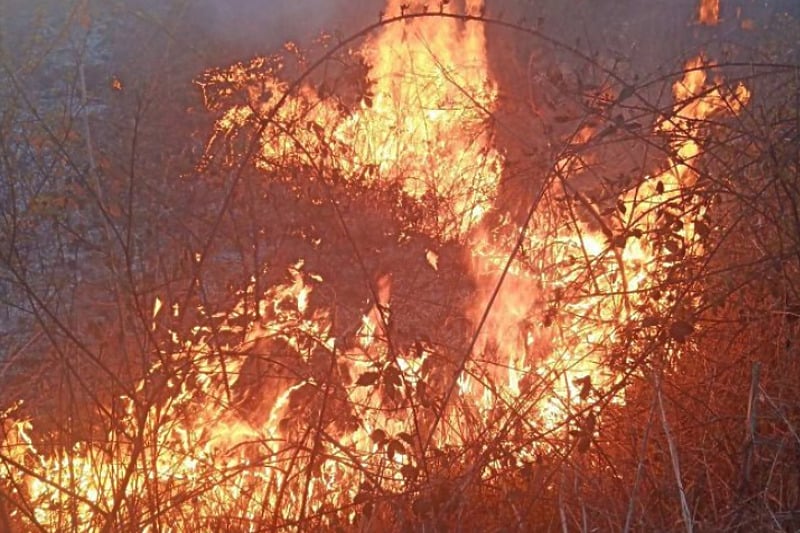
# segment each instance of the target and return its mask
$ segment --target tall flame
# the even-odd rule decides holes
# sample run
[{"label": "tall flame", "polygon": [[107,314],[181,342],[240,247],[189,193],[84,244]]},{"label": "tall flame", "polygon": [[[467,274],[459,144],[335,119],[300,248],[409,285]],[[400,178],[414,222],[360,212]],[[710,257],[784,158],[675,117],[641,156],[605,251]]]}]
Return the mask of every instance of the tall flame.
[{"label": "tall flame", "polygon": [[[573,208],[563,206],[568,193],[564,188],[564,181],[554,180],[543,198],[543,203],[528,225],[522,253],[510,267],[482,331],[479,347],[497,352],[496,368],[501,376],[487,376],[489,387],[510,401],[520,394],[521,383],[534,375],[547,382],[547,395],[540,407],[549,425],[564,419],[573,406],[597,400],[591,391],[613,388],[629,356],[608,353],[630,329],[664,325],[660,319],[674,314],[667,278],[671,266],[703,254],[702,236],[707,234],[704,204],[691,193],[697,181],[696,158],[701,154],[701,125],[717,113],[736,113],[749,101],[749,91],[741,84],[725,95],[719,86],[707,87],[703,61],[698,57],[686,64],[684,77],[672,87],[676,103],[671,114],[658,123],[655,130],[669,136],[671,154],[662,173],[644,177],[640,184],[618,197],[614,217],[603,217],[591,201],[578,193],[578,202],[591,216],[581,218]],[[507,233],[499,238],[485,235],[475,244],[474,269],[483,289],[472,312],[476,322],[483,313],[514,245]],[[556,163],[554,174],[577,167],[568,160]],[[676,337],[682,338],[681,329],[694,327],[688,323],[672,327]],[[496,372],[487,367],[473,370],[477,375]],[[671,235],[664,235],[664,225],[672,226]],[[616,359],[616,364],[609,367],[609,359]]]},{"label": "tall flame", "polygon": [[[464,235],[479,222],[492,204],[502,170],[503,158],[492,143],[492,132],[487,123],[495,106],[497,91],[488,67],[483,24],[474,21],[462,22],[423,17],[411,23],[388,25],[364,44],[360,54],[370,67],[369,78],[372,82],[369,92],[350,113],[343,114],[337,100],[323,97],[313,86],[306,85],[283,105],[273,123],[262,132],[259,166],[269,171],[284,167],[288,161],[318,169],[317,158],[321,156],[326,165],[322,172],[334,168],[348,179],[398,183],[410,196],[439,204],[436,222],[430,230],[439,235],[456,238]],[[267,115],[287,89],[287,85],[268,76],[261,86],[250,86],[250,101],[229,107],[217,126],[217,134],[224,137],[259,115]],[[248,65],[239,65],[225,72],[212,72],[201,85],[205,88],[232,79],[249,84],[251,73],[267,68],[265,59],[256,59]],[[387,13],[401,13],[402,0],[390,0],[387,7]],[[302,120],[300,127],[290,131],[274,124],[292,124],[291,118]],[[481,3],[472,0],[467,7],[477,12]],[[442,12],[453,13],[455,8],[444,4]]]}]

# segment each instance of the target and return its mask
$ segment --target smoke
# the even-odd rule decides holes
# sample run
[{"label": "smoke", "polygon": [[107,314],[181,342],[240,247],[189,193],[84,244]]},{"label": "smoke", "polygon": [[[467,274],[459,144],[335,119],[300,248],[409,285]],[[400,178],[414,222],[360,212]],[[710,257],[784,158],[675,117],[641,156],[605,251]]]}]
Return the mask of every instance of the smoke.
[{"label": "smoke", "polygon": [[[512,21],[523,20],[529,25],[540,19],[547,33],[571,44],[579,41],[586,47],[610,50],[629,57],[644,71],[677,59],[672,69],[682,61],[681,52],[697,49],[698,43],[721,36],[728,37],[743,19],[754,19],[758,27],[765,27],[775,14],[789,12],[796,16],[800,10],[800,0],[721,0],[723,27],[719,32],[695,30],[699,0],[547,0],[484,0],[488,15]],[[348,35],[378,20],[380,14],[388,0],[196,0],[203,32],[231,49],[226,52],[240,56],[271,52],[288,40],[304,44],[322,31]],[[405,3],[417,9],[424,5],[434,9],[441,0],[410,0]],[[460,5],[465,0],[453,0]]]},{"label": "smoke", "polygon": [[322,31],[337,32],[347,35],[378,19],[384,0],[361,0],[357,2],[350,0],[202,0],[207,4],[204,8],[207,12],[206,21],[209,26],[206,30],[222,40],[255,53],[273,50],[288,40],[304,43]]}]

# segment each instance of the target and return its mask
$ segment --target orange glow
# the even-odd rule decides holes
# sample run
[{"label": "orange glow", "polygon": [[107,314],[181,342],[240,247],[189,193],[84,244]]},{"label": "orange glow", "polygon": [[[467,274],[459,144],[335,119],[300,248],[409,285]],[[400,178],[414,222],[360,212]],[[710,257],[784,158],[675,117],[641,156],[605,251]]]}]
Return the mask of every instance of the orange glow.
[{"label": "orange glow", "polygon": [[699,23],[706,25],[714,25],[718,24],[720,11],[719,0],[702,0],[699,9]]},{"label": "orange glow", "polygon": [[[698,228],[706,211],[691,199],[680,213],[673,204],[701,179],[695,164],[702,151],[702,121],[716,114],[738,112],[750,96],[742,84],[730,92],[709,85],[702,60],[687,63],[685,76],[673,86],[675,105],[653,128],[669,139],[670,152],[657,173],[643,177],[616,199],[616,215],[605,215],[589,198],[579,197],[580,212],[566,202],[568,179],[585,170],[568,157],[553,163],[553,179],[531,221],[469,354],[420,340],[412,349],[394,346],[390,333],[398,290],[389,273],[376,276],[354,340],[333,338],[332,312],[314,307],[312,297],[326,282],[299,262],[290,268],[286,282],[258,294],[252,282],[231,312],[211,316],[218,330],[199,325],[185,337],[168,330],[177,347],[151,368],[104,437],[52,451],[34,441],[34,422],[5,412],[0,454],[14,499],[28,502],[33,518],[14,517],[53,530],[98,530],[108,523],[123,523],[140,530],[260,529],[259,523],[285,525],[301,515],[345,507],[377,479],[383,494],[400,493],[421,473],[428,442],[437,450],[465,446],[481,432],[508,422],[515,413],[525,412],[525,423],[552,429],[611,389],[614,402],[624,402],[624,389],[614,390],[630,357],[619,348],[622,338],[671,313],[668,295],[652,296],[664,284],[671,264],[705,253]],[[310,170],[319,179],[393,183],[417,202],[439,206],[433,223],[423,229],[432,236],[468,245],[476,294],[465,313],[477,328],[516,244],[518,228],[508,215],[492,227],[485,215],[494,208],[504,163],[487,115],[496,109],[497,90],[489,68],[483,24],[428,17],[385,26],[357,52],[370,64],[371,92],[347,113],[309,84],[299,88],[261,130],[252,126],[269,114],[289,86],[279,78],[280,64],[261,59],[208,73],[201,84],[209,107],[221,113],[208,148],[231,142],[248,127],[259,132],[257,166],[268,179],[281,179],[287,165]],[[235,392],[246,381],[248,357],[267,360],[269,375],[247,399],[259,407],[245,416]],[[441,379],[456,392],[446,406],[425,387],[430,364],[437,356],[448,361]],[[215,101],[209,88],[223,82],[246,91],[248,102]],[[444,271],[445,255],[426,248],[424,259],[438,277]],[[180,312],[175,304],[154,299],[151,328],[157,332],[164,307]],[[680,227],[668,241],[651,238],[667,218]],[[520,460],[534,456],[537,442],[516,450]],[[220,331],[240,340],[219,347],[214,338]],[[390,0],[386,12],[399,12],[401,0]],[[576,142],[586,142],[594,132],[586,128]],[[469,12],[479,10],[481,2],[467,1]],[[718,2],[705,1],[705,6],[718,12]]]},{"label": "orange glow", "polygon": [[[558,203],[566,196],[561,182],[555,180],[530,224],[523,249],[527,252],[512,266],[481,334],[483,350],[490,346],[499,354],[486,380],[509,401],[518,395],[521,377],[534,374],[547,381],[552,392],[539,408],[548,424],[557,425],[573,408],[591,402],[585,386],[586,378],[597,390],[612,388],[620,376],[603,362],[609,355],[602,347],[612,347],[632,325],[657,321],[656,317],[670,316],[669,295],[662,292],[656,301],[649,296],[666,283],[667,266],[704,252],[696,227],[705,215],[705,209],[697,200],[678,211],[674,206],[684,200],[684,192],[697,183],[696,159],[700,153],[701,123],[715,114],[739,111],[749,100],[749,92],[742,84],[729,94],[722,94],[720,87],[708,88],[702,60],[698,58],[687,63],[685,76],[672,87],[676,102],[671,115],[657,124],[656,130],[670,136],[673,156],[665,162],[665,171],[643,179],[640,184],[618,198],[616,216],[607,221],[605,231],[591,228],[592,217],[601,218],[598,208],[582,197],[585,209],[595,213],[585,220]],[[478,298],[472,314],[477,321],[512,249],[510,239],[482,236],[474,244],[474,267],[484,297]],[[641,236],[652,235],[669,216],[681,227],[672,241],[657,245]],[[556,163],[556,175],[575,167],[569,159]],[[472,370],[485,375],[492,366]],[[623,402],[623,389],[614,398]],[[617,362],[624,366],[625,356]]]},{"label": "orange glow", "polygon": [[[405,192],[419,199],[427,194],[443,202],[431,232],[459,239],[478,223],[492,204],[502,169],[503,158],[493,145],[488,113],[494,110],[497,90],[489,71],[485,49],[484,25],[476,22],[461,23],[426,17],[410,24],[390,24],[363,44],[360,54],[370,66],[369,79],[374,81],[369,93],[350,114],[343,114],[335,101],[321,97],[315,88],[305,85],[280,110],[275,122],[284,123],[292,117],[301,118],[305,126],[291,132],[267,126],[262,136],[260,167],[268,171],[289,161],[315,168],[320,155],[349,179],[400,183]],[[216,139],[232,135],[237,129],[259,114],[267,114],[287,89],[286,84],[270,77],[261,80],[261,85],[247,85],[253,72],[266,69],[265,59],[256,59],[248,65],[237,65],[227,71],[213,75],[202,86],[223,80],[248,86],[249,102],[227,108],[217,125]],[[389,13],[400,13],[402,0],[391,0],[385,10]],[[477,11],[478,2],[468,2],[470,11]],[[455,8],[445,4],[443,12],[454,13]]]}]

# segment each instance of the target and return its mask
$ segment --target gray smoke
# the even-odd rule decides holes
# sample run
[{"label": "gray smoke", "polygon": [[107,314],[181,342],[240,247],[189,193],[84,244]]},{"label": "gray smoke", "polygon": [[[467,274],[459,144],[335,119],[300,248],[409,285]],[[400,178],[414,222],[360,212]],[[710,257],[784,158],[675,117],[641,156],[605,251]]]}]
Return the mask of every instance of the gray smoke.
[{"label": "gray smoke", "polygon": [[201,0],[207,13],[205,19],[209,27],[205,30],[241,47],[249,48],[254,52],[266,52],[279,46],[287,40],[306,42],[323,31],[332,32],[351,33],[376,20],[384,0]]}]

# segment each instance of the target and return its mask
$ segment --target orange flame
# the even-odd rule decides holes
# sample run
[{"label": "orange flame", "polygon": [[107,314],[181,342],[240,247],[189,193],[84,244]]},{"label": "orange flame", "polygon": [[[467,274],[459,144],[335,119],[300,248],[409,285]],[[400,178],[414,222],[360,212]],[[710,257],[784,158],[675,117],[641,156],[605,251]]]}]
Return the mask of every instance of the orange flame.
[{"label": "orange flame", "polygon": [[[383,27],[360,51],[371,66],[372,89],[349,114],[309,85],[299,89],[260,132],[257,166],[275,177],[288,163],[315,170],[324,181],[334,169],[351,182],[377,180],[396,183],[416,201],[441,200],[431,234],[470,242],[478,293],[470,315],[478,325],[496,287],[498,294],[461,373],[453,378],[457,391],[453,405],[441,406],[425,386],[426,368],[438,349],[423,341],[405,353],[391,344],[392,283],[388,274],[377,279],[372,305],[365,309],[357,343],[332,338],[329,314],[309,304],[314,288],[325,281],[294,264],[288,281],[257,296],[251,284],[231,312],[210,317],[219,327],[198,326],[186,339],[171,331],[176,348],[152,367],[102,441],[83,441],[48,453],[34,442],[32,422],[5,412],[0,454],[13,499],[27,502],[32,515],[14,517],[52,530],[97,529],[117,523],[148,531],[165,524],[178,530],[239,528],[248,531],[265,522],[280,526],[304,512],[322,512],[355,501],[368,484],[380,479],[382,492],[401,491],[419,474],[427,440],[439,449],[466,444],[472,436],[508,420],[512,411],[553,428],[604,389],[613,390],[628,354],[610,354],[628,329],[643,330],[670,313],[667,295],[651,297],[664,283],[668,266],[703,252],[700,226],[705,208],[696,202],[678,213],[670,206],[701,178],[694,163],[702,148],[701,123],[714,114],[741,110],[750,94],[741,84],[730,93],[708,85],[702,61],[689,62],[683,79],[674,85],[675,107],[655,127],[670,139],[671,154],[660,173],[647,177],[617,199],[617,215],[606,218],[588,198],[580,198],[586,214],[580,215],[566,204],[564,183],[552,181],[501,286],[498,279],[515,247],[508,222],[493,229],[481,224],[493,205],[504,162],[486,118],[496,105],[497,92],[488,67],[483,25],[433,17]],[[202,85],[209,106],[222,112],[210,144],[227,141],[271,111],[289,87],[277,77],[281,65],[262,59],[209,73]],[[248,98],[245,103],[217,102],[210,88],[222,82],[226,92],[245,87]],[[247,387],[254,358],[270,368],[258,386]],[[669,240],[650,239],[666,218],[680,227]],[[255,414],[243,415],[236,390],[248,389]],[[556,162],[554,173],[581,171],[567,159]],[[220,347],[214,339],[218,332],[230,333],[238,341]],[[417,407],[442,414],[443,424],[417,414]],[[430,267],[441,273],[438,253],[427,250]],[[165,302],[154,301],[152,329]],[[536,451],[534,443],[518,452],[521,458]],[[400,0],[390,0],[387,10],[400,11]],[[466,8],[478,11],[481,2],[470,1]],[[254,312],[244,302],[259,301]],[[620,389],[613,400],[625,401]]]},{"label": "orange flame", "polygon": [[706,25],[714,25],[718,24],[720,11],[719,0],[702,0],[699,9],[699,23]]},{"label": "orange flame", "polygon": [[[592,229],[590,222],[603,218],[587,198],[579,197],[592,217],[586,220],[558,205],[566,194],[557,180],[545,195],[544,204],[529,225],[522,257],[512,264],[481,334],[480,349],[498,352],[492,366],[470,369],[473,374],[485,376],[486,384],[478,396],[489,390],[510,402],[521,393],[520,388],[533,375],[546,382],[551,393],[539,407],[546,421],[553,426],[566,417],[572,407],[595,399],[591,391],[615,386],[617,372],[605,364],[609,353],[601,347],[613,347],[630,325],[658,323],[657,317],[669,316],[668,294],[661,294],[656,302],[649,296],[665,284],[666,266],[704,252],[698,230],[706,211],[698,200],[673,213],[674,207],[697,181],[696,160],[701,151],[701,125],[712,115],[728,112],[736,113],[749,101],[749,92],[742,84],[729,94],[723,94],[719,86],[708,88],[702,60],[698,58],[687,63],[684,77],[672,87],[676,104],[670,116],[662,119],[655,129],[671,137],[671,157],[662,173],[648,177],[618,199],[616,218],[604,223],[602,230]],[[512,251],[512,242],[483,235],[474,245],[475,272],[483,291],[472,312],[476,323],[481,316],[506,261]],[[659,244],[657,239],[641,238],[656,233],[665,219],[671,219],[681,228],[672,239]],[[568,159],[556,163],[556,175],[577,167]],[[623,401],[621,390],[616,400]]]},{"label": "orange flame", "polygon": [[[329,98],[323,98],[315,88],[305,85],[283,105],[273,123],[291,123],[290,118],[302,119],[304,126],[292,132],[269,126],[262,133],[260,167],[268,171],[289,161],[315,168],[319,156],[350,180],[365,179],[399,183],[405,192],[417,199],[442,200],[432,232],[454,238],[464,235],[479,222],[493,203],[504,159],[492,144],[492,131],[486,124],[495,106],[497,90],[488,68],[483,24],[474,21],[461,24],[451,20],[424,18],[409,24],[390,24],[364,44],[360,54],[370,66],[369,79],[374,81],[369,92],[349,114],[343,114],[339,105]],[[248,88],[249,102],[229,107],[217,124],[217,133],[212,141],[229,135],[260,114],[267,115],[289,87],[270,76],[281,67],[268,67],[265,59],[256,59],[248,65],[236,65],[224,73],[214,72],[200,85],[204,88],[222,82],[244,83]],[[257,71],[265,71],[261,86],[251,84],[250,76]],[[402,1],[390,0],[386,12],[400,13]],[[471,1],[467,7],[476,10],[480,2]],[[444,4],[443,11],[451,14],[455,8]]]}]

